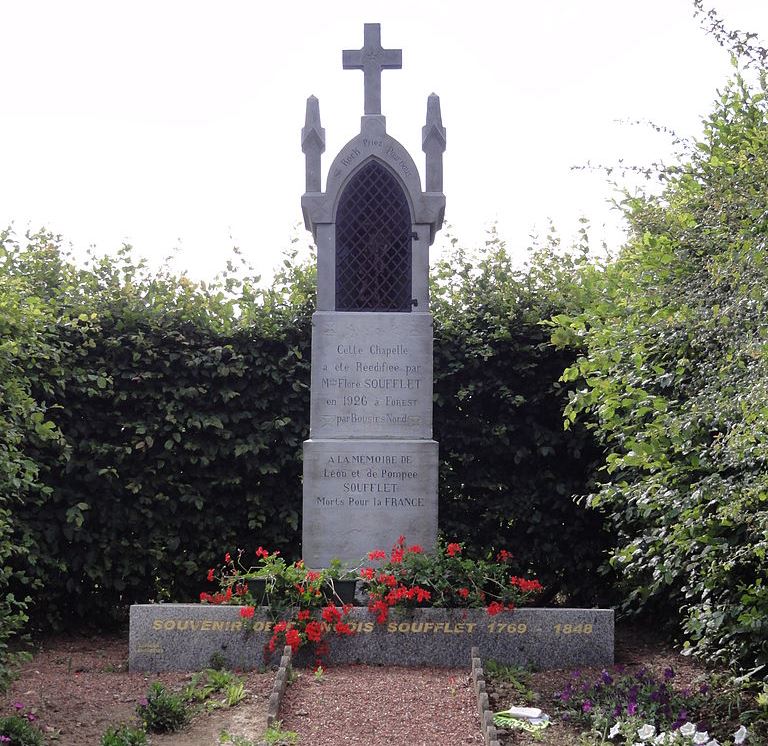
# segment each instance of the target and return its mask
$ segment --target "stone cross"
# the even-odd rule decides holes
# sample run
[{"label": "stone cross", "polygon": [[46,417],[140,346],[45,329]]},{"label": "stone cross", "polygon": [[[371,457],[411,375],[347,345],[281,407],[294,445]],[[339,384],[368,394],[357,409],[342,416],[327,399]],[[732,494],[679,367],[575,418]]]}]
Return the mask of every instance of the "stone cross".
[{"label": "stone cross", "polygon": [[386,69],[400,69],[402,65],[402,49],[383,49],[381,45],[380,24],[364,24],[364,46],[358,50],[343,50],[343,69],[361,69],[364,73],[364,114],[369,115],[381,115],[381,70]]}]

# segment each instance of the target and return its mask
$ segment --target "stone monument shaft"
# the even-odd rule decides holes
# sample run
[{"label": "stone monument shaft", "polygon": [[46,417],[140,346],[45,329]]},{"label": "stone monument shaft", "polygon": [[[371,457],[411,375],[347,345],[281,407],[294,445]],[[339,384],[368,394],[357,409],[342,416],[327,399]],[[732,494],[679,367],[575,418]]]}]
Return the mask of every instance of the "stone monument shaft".
[{"label": "stone monument shaft", "polygon": [[325,147],[325,131],[320,125],[319,102],[310,96],[301,146],[306,158],[306,190],[301,202],[305,221],[317,244],[317,310],[313,317],[310,437],[304,444],[302,556],[309,567],[327,567],[335,557],[347,566],[358,564],[372,548],[389,549],[401,534],[428,550],[436,544],[438,501],[437,489],[438,445],[432,438],[432,317],[429,311],[428,278],[428,250],[443,222],[442,163],[445,141],[438,96],[429,96],[423,136],[427,191],[422,191],[419,173],[407,150],[386,132],[385,117],[381,115],[381,70],[401,68],[402,51],[382,49],[379,24],[365,24],[363,48],[343,51],[343,68],[364,71],[365,108],[360,133],[341,149],[329,168],[326,190],[322,192],[320,160]]}]

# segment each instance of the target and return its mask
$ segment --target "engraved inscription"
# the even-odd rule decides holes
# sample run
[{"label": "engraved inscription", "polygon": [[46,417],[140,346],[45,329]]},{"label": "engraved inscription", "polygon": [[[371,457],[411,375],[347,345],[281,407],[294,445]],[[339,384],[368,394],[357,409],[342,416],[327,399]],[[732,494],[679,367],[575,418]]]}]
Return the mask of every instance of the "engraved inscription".
[{"label": "engraved inscription", "polygon": [[388,510],[425,508],[426,498],[418,493],[420,468],[413,456],[405,453],[376,454],[347,452],[327,455],[320,471],[317,489],[325,494],[314,496],[315,507],[326,509],[379,509]]},{"label": "engraved inscription", "polygon": [[431,437],[431,409],[432,405],[431,326],[425,325],[417,332],[411,325],[392,330],[376,325],[336,323],[333,329],[326,328],[315,336],[317,343],[313,351],[312,421],[312,432],[321,437],[347,437],[357,435],[401,435],[408,438]]}]

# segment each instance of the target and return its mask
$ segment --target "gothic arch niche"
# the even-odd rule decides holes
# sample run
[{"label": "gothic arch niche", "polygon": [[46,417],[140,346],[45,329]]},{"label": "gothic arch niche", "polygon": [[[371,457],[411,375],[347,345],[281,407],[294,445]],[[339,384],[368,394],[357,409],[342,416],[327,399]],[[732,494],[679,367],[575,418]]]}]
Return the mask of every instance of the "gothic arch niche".
[{"label": "gothic arch niche", "polygon": [[411,311],[412,277],[412,226],[410,208],[405,194],[396,177],[381,163],[374,159],[361,167],[344,188],[340,199],[336,218],[335,253],[335,307],[337,311],[376,311],[407,312]]}]

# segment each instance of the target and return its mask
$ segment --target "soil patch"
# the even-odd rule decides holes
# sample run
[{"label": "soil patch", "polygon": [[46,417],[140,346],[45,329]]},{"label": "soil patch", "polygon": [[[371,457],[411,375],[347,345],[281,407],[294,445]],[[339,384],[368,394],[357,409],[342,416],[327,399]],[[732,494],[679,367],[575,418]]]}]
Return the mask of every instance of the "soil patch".
[{"label": "soil patch", "polygon": [[[104,731],[109,725],[125,722],[137,723],[136,705],[145,697],[151,681],[161,681],[170,689],[179,689],[191,679],[191,673],[127,673],[128,640],[126,635],[83,637],[55,637],[41,642],[33,660],[23,666],[19,678],[0,699],[0,712],[4,715],[16,713],[15,704],[20,703],[35,713],[50,742],[62,746],[97,746]],[[218,734],[222,730],[256,739],[261,736],[268,698],[274,673],[248,672],[245,685],[249,697],[235,708],[198,716],[184,733],[152,737],[152,743],[167,746],[206,746],[218,743]],[[259,723],[257,732],[250,730],[251,723]]]}]

